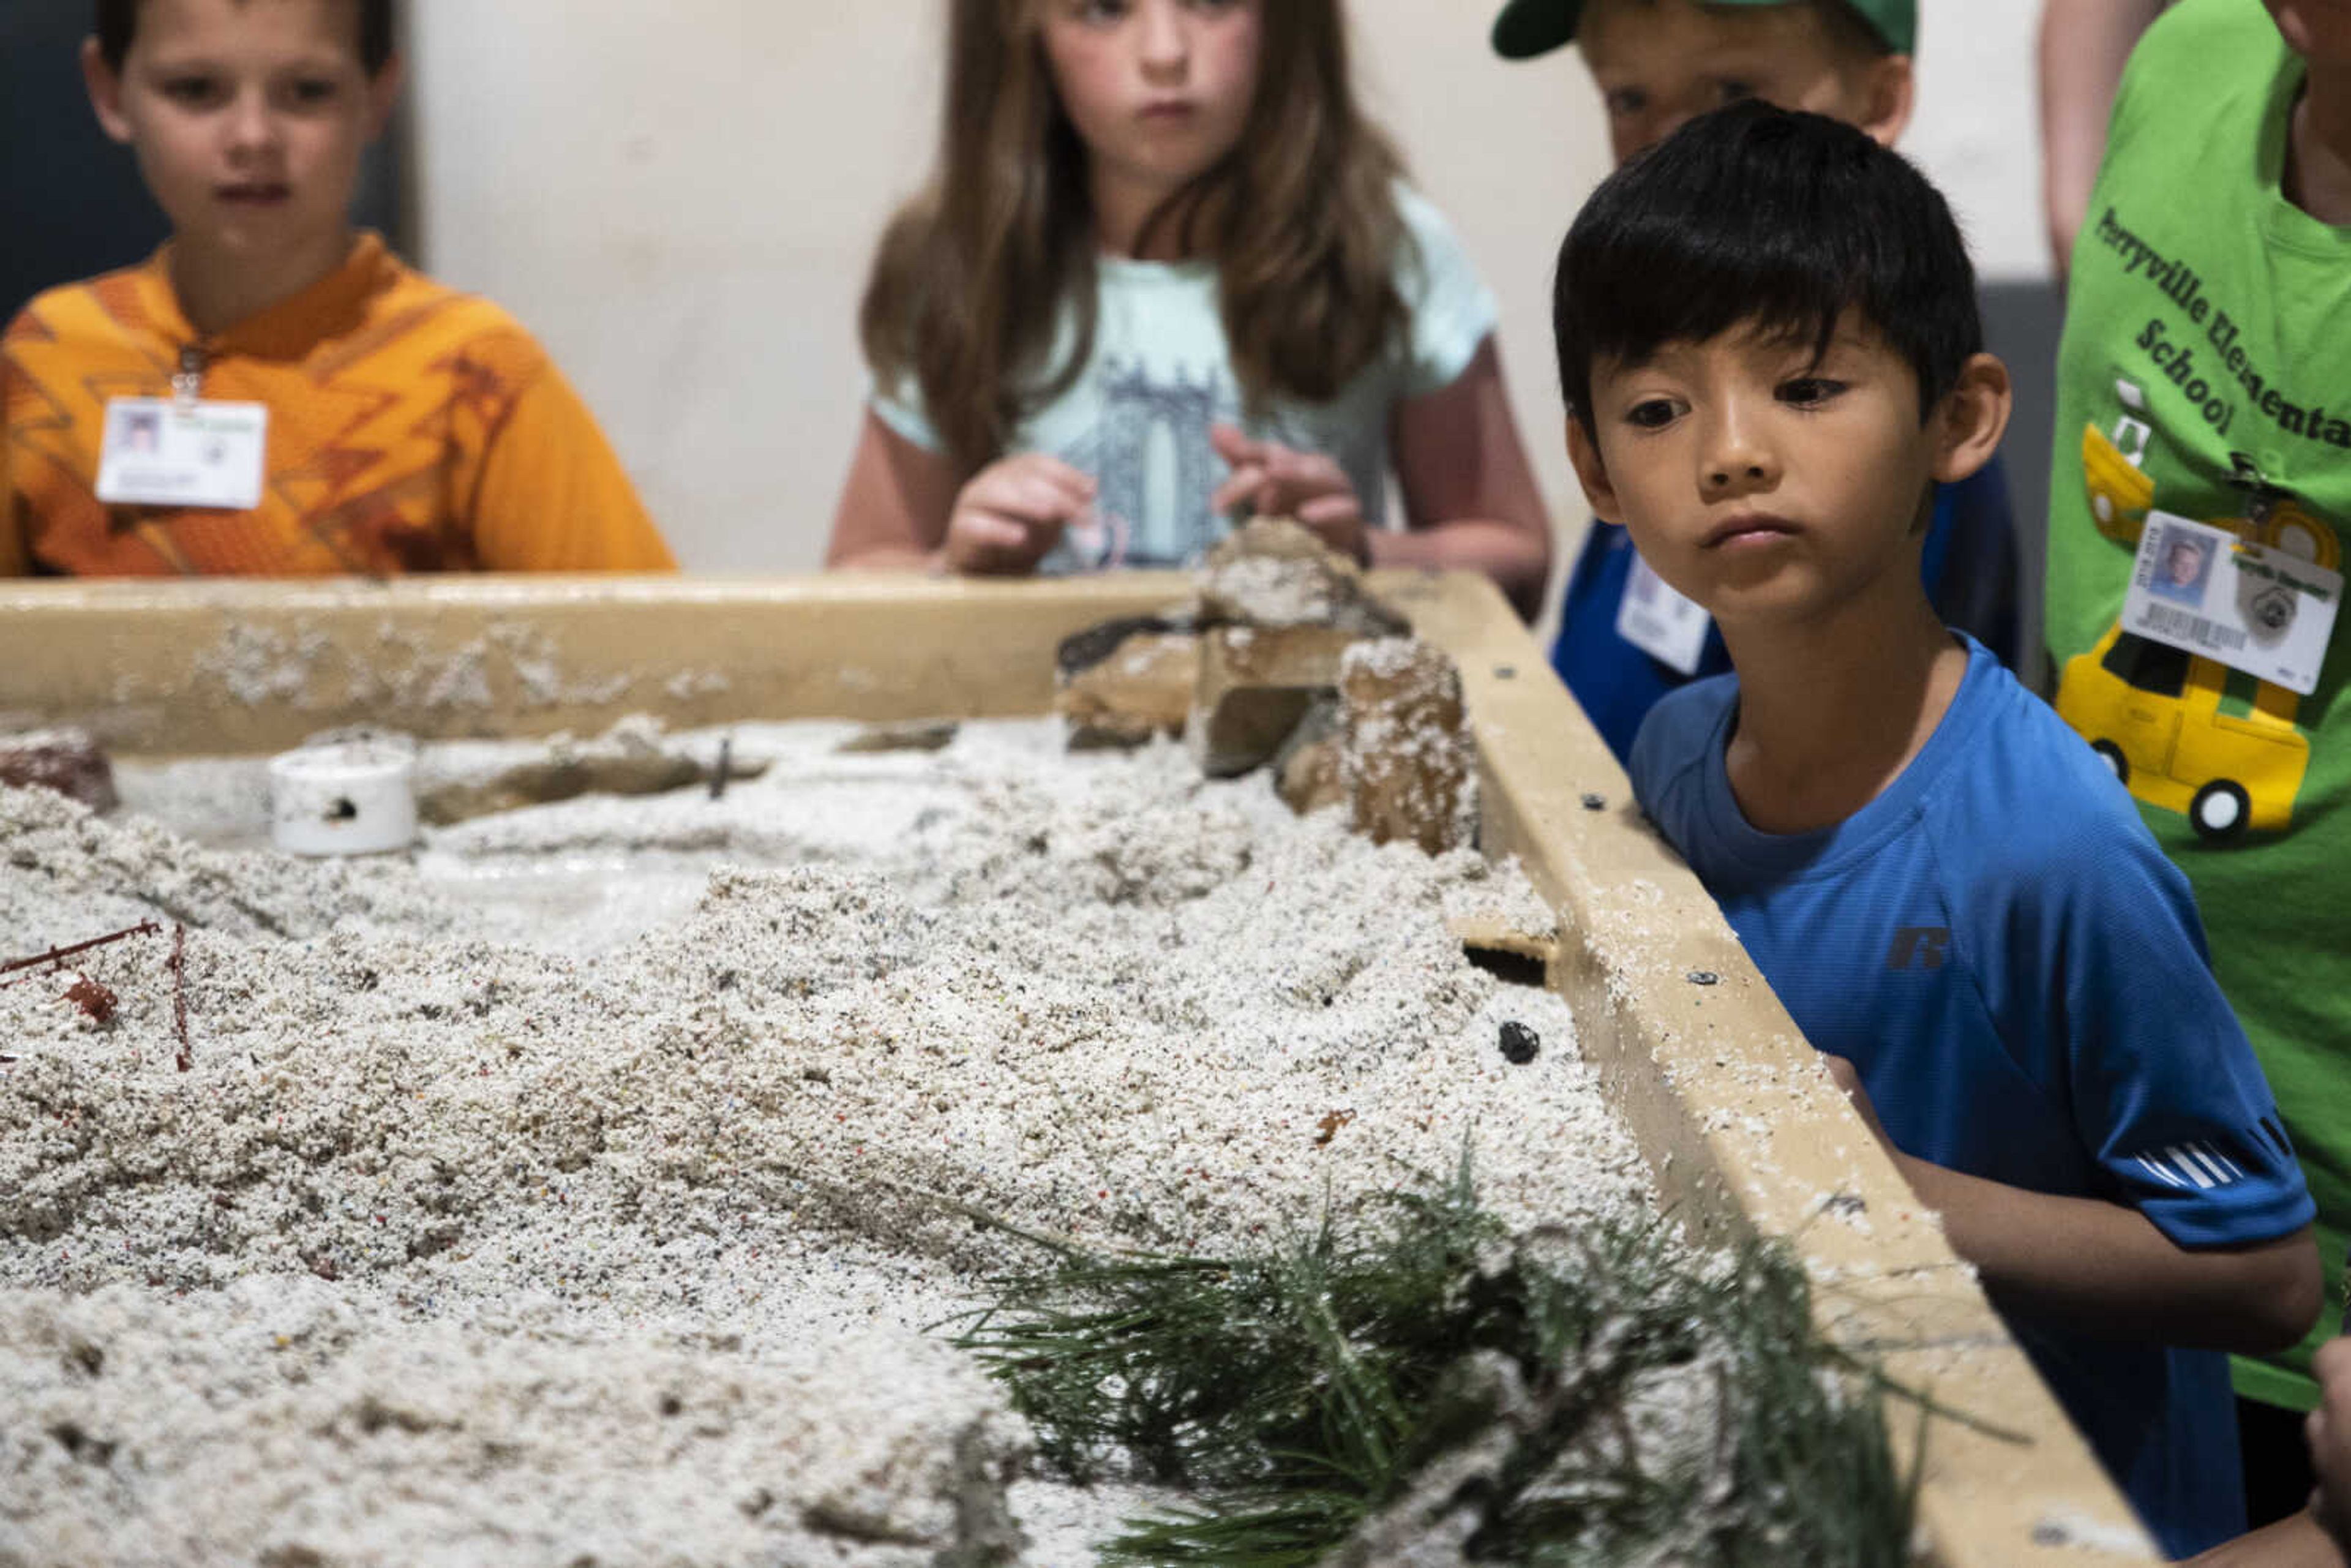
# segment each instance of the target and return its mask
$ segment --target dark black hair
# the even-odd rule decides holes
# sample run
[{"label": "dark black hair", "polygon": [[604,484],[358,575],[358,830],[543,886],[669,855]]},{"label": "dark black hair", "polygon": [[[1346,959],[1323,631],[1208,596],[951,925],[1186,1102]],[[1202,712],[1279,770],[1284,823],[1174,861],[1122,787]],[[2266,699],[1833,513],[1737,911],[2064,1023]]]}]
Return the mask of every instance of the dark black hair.
[{"label": "dark black hair", "polygon": [[1630,160],[1600,186],[1577,217],[1561,250],[1554,288],[1554,329],[1562,392],[1572,413],[1597,436],[1589,405],[1592,367],[1599,361],[1639,362],[1669,343],[1704,341],[1738,327],[1783,332],[1824,352],[1841,315],[1850,308],[1915,368],[1924,419],[1955,385],[1962,366],[1984,347],[1973,270],[1946,200],[1909,162],[1844,122],[1749,100],[1699,118]]},{"label": "dark black hair", "polygon": [[[379,75],[395,52],[396,36],[393,0],[359,0],[359,58],[370,78]],[[95,32],[101,56],[112,71],[120,72],[135,36],[139,11],[144,0],[96,0]]]}]

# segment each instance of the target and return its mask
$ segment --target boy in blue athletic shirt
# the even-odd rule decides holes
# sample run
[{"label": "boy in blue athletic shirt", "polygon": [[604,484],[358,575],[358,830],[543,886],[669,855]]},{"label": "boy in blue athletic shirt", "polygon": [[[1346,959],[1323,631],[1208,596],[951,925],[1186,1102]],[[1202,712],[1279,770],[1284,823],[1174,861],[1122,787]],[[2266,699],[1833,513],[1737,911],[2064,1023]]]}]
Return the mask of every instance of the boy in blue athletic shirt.
[{"label": "boy in blue athletic shirt", "polygon": [[1983,350],[1970,266],[1944,200],[1902,159],[1839,121],[1747,103],[1694,121],[1610,178],[1578,218],[1561,254],[1554,315],[1572,456],[1597,515],[1625,526],[1646,561],[1719,624],[1736,673],[1690,685],[1656,704],[1635,745],[1630,769],[1640,802],[1714,894],[1760,968],[1983,1282],[2060,1399],[2168,1551],[2199,1551],[2241,1531],[2243,1511],[2226,1352],[2290,1344],[2314,1321],[2320,1291],[2311,1202],[2262,1073],[2210,972],[2192,898],[2103,762],[1976,642],[1940,624],[1918,573],[1934,487],[1977,473],[1995,451],[2011,402],[2006,370]]},{"label": "boy in blue athletic shirt", "polygon": [[[1604,99],[1613,156],[1620,163],[1696,115],[1743,98],[1832,115],[1893,146],[1914,106],[1917,0],[1508,0],[1492,26],[1492,47],[1505,57],[1523,60],[1574,43]],[[1722,674],[1731,667],[1720,636],[1699,610],[1667,591],[1642,564],[1624,529],[1602,519],[1590,528],[1566,584],[1552,663],[1617,758],[1625,759],[1651,706],[1692,677]],[[1943,621],[1979,638],[2006,664],[2018,659],[2019,559],[2006,481],[1997,459],[1962,481],[1939,487],[1922,557],[1922,580]]]}]

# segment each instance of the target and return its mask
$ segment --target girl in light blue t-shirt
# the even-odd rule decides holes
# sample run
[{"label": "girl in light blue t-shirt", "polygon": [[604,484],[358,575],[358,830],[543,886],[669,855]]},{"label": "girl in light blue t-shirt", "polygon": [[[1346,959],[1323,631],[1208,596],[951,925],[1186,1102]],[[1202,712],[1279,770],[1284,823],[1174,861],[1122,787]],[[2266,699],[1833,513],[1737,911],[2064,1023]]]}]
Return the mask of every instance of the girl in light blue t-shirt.
[{"label": "girl in light blue t-shirt", "polygon": [[[1223,536],[1237,513],[1291,516],[1368,563],[1482,569],[1531,614],[1549,570],[1549,528],[1505,399],[1493,338],[1495,304],[1439,214],[1402,183],[1397,155],[1353,103],[1338,0],[958,0],[951,6],[942,149],[934,179],[885,231],[860,320],[875,388],[833,528],[831,563],[1007,573],[1188,564]],[[1391,469],[1399,486],[1404,530],[1382,529]]]}]

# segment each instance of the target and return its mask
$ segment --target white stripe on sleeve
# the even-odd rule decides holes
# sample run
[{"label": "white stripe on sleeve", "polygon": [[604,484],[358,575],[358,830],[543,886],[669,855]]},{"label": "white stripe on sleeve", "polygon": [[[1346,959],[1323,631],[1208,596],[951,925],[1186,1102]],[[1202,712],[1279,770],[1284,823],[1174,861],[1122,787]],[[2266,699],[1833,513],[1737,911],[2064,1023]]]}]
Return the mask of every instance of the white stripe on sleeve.
[{"label": "white stripe on sleeve", "polygon": [[2223,1173],[2225,1181],[2231,1183],[2246,1178],[2243,1169],[2210,1144],[2198,1144],[2198,1147],[2209,1163],[2212,1164]]},{"label": "white stripe on sleeve", "polygon": [[2181,1146],[2173,1146],[2163,1151],[2164,1155],[2170,1164],[2192,1179],[2199,1188],[2209,1190],[2217,1184],[2206,1176],[2192,1153]]}]

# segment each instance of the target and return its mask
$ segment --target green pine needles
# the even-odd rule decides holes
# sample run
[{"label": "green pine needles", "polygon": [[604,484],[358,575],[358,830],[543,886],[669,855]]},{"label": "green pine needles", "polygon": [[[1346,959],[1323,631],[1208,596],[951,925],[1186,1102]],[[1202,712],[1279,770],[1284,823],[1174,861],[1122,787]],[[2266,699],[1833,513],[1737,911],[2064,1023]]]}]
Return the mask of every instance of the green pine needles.
[{"label": "green pine needles", "polygon": [[1116,1469],[1189,1492],[1193,1505],[1132,1522],[1104,1553],[1105,1563],[1239,1568],[1498,1563],[1581,1568],[1888,1568],[1910,1557],[1916,1492],[1892,1459],[1882,1422],[1885,1384],[1817,1340],[1802,1272],[1784,1249],[1758,1244],[1708,1263],[1689,1259],[1663,1227],[1607,1224],[1516,1237],[1478,1204],[1467,1158],[1451,1182],[1387,1198],[1359,1226],[1332,1219],[1282,1249],[1235,1259],[1092,1255],[1053,1243],[1051,1265],[995,1281],[996,1301],[958,1338],[1007,1385],[1056,1466],[1081,1481]]}]

